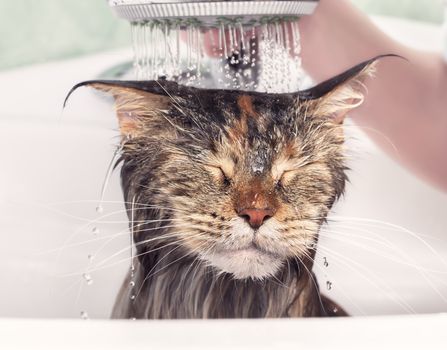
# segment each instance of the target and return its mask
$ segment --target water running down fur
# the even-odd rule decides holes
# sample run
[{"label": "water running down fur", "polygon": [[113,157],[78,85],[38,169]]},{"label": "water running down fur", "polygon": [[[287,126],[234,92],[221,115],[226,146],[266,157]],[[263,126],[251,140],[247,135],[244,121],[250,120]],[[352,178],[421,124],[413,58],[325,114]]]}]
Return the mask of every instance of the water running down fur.
[{"label": "water running down fur", "polygon": [[343,309],[320,294],[312,269],[319,229],[332,206],[343,192],[346,182],[342,124],[344,116],[363,101],[364,81],[372,72],[378,57],[360,64],[337,76],[310,89],[296,93],[280,94],[190,88],[166,81],[89,81],[78,84],[72,90],[85,85],[109,93],[114,97],[122,140],[121,174],[124,196],[134,235],[136,250],[134,287],[130,288],[130,273],[124,283],[116,301],[112,316],[116,318],[145,318],[152,319],[298,317],[345,315]]}]

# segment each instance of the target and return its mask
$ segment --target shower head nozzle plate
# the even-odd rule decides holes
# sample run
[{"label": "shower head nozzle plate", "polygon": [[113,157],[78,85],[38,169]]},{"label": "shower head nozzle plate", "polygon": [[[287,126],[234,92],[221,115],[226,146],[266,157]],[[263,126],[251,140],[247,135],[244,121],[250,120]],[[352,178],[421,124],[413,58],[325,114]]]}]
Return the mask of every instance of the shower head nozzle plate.
[{"label": "shower head nozzle plate", "polygon": [[109,4],[113,9],[117,16],[132,22],[138,22],[154,20],[161,20],[188,21],[202,25],[215,25],[219,24],[219,20],[233,21],[244,24],[252,24],[257,21],[261,22],[267,18],[276,19],[283,17],[298,17],[311,14],[315,9],[319,0],[282,1],[284,0],[269,1],[265,0],[253,1],[248,0],[244,1],[212,1],[191,0],[187,1],[169,0],[156,1],[142,0],[108,0]]}]

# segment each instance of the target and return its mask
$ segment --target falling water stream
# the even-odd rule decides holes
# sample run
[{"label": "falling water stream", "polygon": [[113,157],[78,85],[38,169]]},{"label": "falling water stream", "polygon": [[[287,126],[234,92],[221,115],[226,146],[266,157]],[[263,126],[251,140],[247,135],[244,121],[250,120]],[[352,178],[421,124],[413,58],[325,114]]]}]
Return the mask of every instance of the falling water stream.
[{"label": "falling water stream", "polygon": [[163,78],[196,87],[232,89],[281,93],[299,90],[306,77],[301,67],[300,48],[300,38],[297,18],[268,19],[250,26],[244,25],[236,20],[220,19],[215,27],[206,27],[193,22],[186,24],[170,20],[153,20],[132,23],[132,38],[134,53],[134,67],[136,78],[140,80],[151,80]]}]

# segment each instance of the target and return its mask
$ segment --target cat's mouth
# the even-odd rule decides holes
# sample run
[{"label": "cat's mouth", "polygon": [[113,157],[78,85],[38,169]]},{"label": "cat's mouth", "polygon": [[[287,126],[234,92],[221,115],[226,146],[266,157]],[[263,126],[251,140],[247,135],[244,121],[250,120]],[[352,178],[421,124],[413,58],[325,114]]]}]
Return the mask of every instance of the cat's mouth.
[{"label": "cat's mouth", "polygon": [[263,254],[271,256],[273,258],[281,259],[280,255],[277,254],[266,250],[261,247],[254,241],[247,246],[242,248],[234,249],[229,249],[221,250],[222,253],[243,254],[243,253],[254,254]]},{"label": "cat's mouth", "polygon": [[228,273],[232,274],[235,279],[245,279],[249,278],[254,279],[263,279],[275,275],[283,264],[284,258],[272,252],[266,250],[260,247],[254,242],[253,242],[244,247],[235,249],[220,249],[204,254],[202,258],[219,270]]}]

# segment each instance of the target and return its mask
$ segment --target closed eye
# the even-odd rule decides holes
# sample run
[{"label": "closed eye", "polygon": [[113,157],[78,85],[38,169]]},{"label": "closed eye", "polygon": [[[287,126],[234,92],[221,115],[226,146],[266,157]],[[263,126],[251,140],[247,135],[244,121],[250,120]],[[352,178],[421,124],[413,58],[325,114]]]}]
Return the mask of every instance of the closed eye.
[{"label": "closed eye", "polygon": [[225,186],[229,186],[231,183],[231,178],[226,174],[222,168],[219,168],[221,172],[223,181],[223,183]]},{"label": "closed eye", "polygon": [[299,171],[308,164],[310,163],[309,157],[302,157],[298,158],[292,157],[281,157],[275,162],[272,168],[272,175],[278,185],[285,185],[289,180],[295,176],[295,173]]},{"label": "closed eye", "polygon": [[279,180],[278,181],[278,185],[282,186],[286,186],[292,182],[294,178],[295,178],[301,173],[302,173],[307,170],[308,172],[315,173],[320,172],[326,169],[326,168],[322,162],[318,161],[311,161],[303,163],[297,168],[283,171]]},{"label": "closed eye", "polygon": [[287,186],[296,176],[300,169],[294,169],[292,170],[288,170],[283,172],[277,183],[278,185],[283,186]]},{"label": "closed eye", "polygon": [[216,181],[224,185],[225,186],[229,186],[231,183],[231,179],[229,175],[222,168],[218,166],[214,166],[208,165],[204,167],[206,167]]}]

